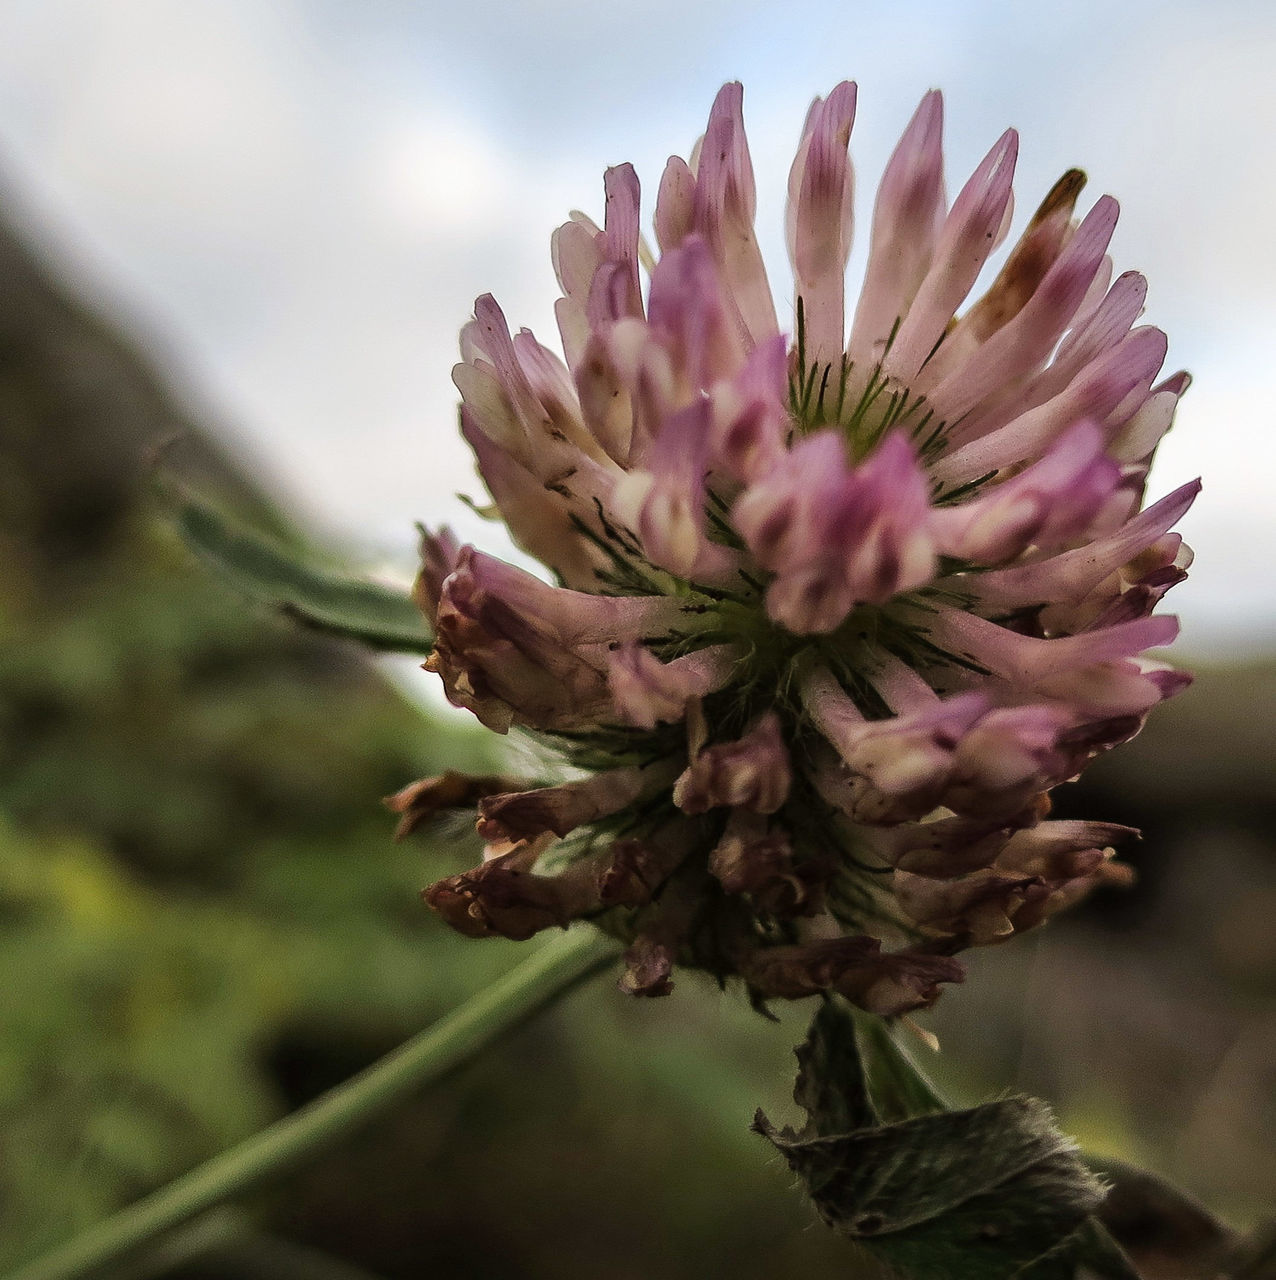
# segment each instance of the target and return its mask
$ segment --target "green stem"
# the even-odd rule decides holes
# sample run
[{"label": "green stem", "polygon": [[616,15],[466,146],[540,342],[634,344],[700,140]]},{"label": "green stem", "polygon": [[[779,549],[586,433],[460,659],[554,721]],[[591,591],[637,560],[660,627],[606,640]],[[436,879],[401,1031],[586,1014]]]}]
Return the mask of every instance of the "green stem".
[{"label": "green stem", "polygon": [[615,955],[615,943],[591,929],[579,929],[547,943],[521,965],[385,1057],[306,1106],[9,1275],[8,1280],[75,1280],[117,1262],[171,1229],[293,1167],[357,1129],[476,1054],[499,1034],[517,1025],[607,963]]},{"label": "green stem", "polygon": [[897,1027],[888,1025],[884,1019],[852,1009],[861,1042],[868,1051],[865,1055],[865,1066],[871,1095],[884,1120],[897,1121],[932,1112],[950,1110],[953,1105],[934,1084],[900,1041]]}]

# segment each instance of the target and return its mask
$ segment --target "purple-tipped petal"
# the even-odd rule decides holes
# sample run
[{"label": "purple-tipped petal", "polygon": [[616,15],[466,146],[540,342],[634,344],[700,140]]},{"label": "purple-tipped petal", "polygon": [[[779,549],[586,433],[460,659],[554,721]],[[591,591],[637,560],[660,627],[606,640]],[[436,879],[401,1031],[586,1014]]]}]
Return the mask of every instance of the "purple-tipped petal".
[{"label": "purple-tipped petal", "polygon": [[1118,205],[1109,197],[1102,197],[1013,319],[993,333],[968,361],[928,392],[928,399],[941,417],[956,421],[992,393],[1041,367],[1085,296],[1100,267],[1117,221]]},{"label": "purple-tipped petal", "polygon": [[719,379],[737,374],[744,363],[746,352],[741,336],[731,321],[727,299],[707,243],[697,235],[687,239],[680,248],[665,255],[653,275],[649,303],[649,322],[654,335],[666,344],[683,387],[683,401],[692,399],[697,389],[707,388]]},{"label": "purple-tipped petal", "polygon": [[877,195],[866,276],[848,343],[848,356],[861,367],[880,361],[895,325],[906,315],[930,267],[936,238],[944,218],[942,135],[943,101],[938,90],[926,94],[890,159]]},{"label": "purple-tipped petal", "polygon": [[1148,327],[1136,330],[1080,372],[1065,390],[1042,405],[994,431],[953,451],[933,464],[932,473],[946,485],[959,485],[1041,454],[1066,427],[1083,418],[1092,418],[1106,425],[1122,425],[1138,409],[1135,403],[1123,417],[1119,410],[1133,397],[1141,404],[1165,358],[1166,340],[1162,331]]},{"label": "purple-tipped petal", "polygon": [[612,704],[606,682],[605,642],[664,632],[676,624],[681,611],[676,601],[665,597],[605,597],[553,587],[512,566],[464,546],[458,554],[456,566],[443,583],[436,611],[436,645],[427,665],[442,677],[449,701],[471,710],[488,727],[504,733],[515,723],[543,729],[567,729],[596,721]]},{"label": "purple-tipped petal", "polygon": [[856,103],[856,85],[844,81],[825,99],[816,99],[807,117],[806,129],[789,177],[788,246],[804,316],[807,354],[814,363],[821,364],[839,360],[844,346],[845,271],[850,252],[853,223],[853,175],[848,150]]},{"label": "purple-tipped petal", "polygon": [[856,470],[848,467],[843,441],[832,431],[820,431],[795,444],[767,477],[750,486],[733,508],[732,518],[758,562],[776,575],[767,592],[767,611],[774,620],[797,634],[821,634],[836,629],[856,602],[880,602],[927,580],[933,571],[934,555],[925,482],[910,445],[902,435],[891,436]]},{"label": "purple-tipped petal", "polygon": [[744,130],[742,110],[743,88],[736,82],[721,89],[711,111],[696,170],[693,215],[695,230],[704,236],[711,248],[742,330],[754,343],[772,336],[778,331],[774,305],[753,226],[756,200],[753,170]]},{"label": "purple-tipped petal", "polygon": [[889,719],[868,721],[828,671],[822,668],[809,675],[799,690],[803,706],[818,732],[833,745],[851,772],[867,780],[878,791],[889,796],[908,797],[921,805],[921,813],[933,806],[948,780],[957,743],[988,706],[983,695],[974,692],[943,700],[936,697],[926,706]]},{"label": "purple-tipped petal", "polygon": [[1122,480],[1119,466],[1104,454],[1104,434],[1094,422],[1082,421],[1059,437],[1041,460],[1002,484],[986,486],[972,501],[934,511],[930,521],[939,549],[945,554],[982,564],[999,564],[1033,546],[1053,548],[1084,531],[1101,511]]},{"label": "purple-tipped petal", "polygon": [[1031,687],[1059,675],[1099,664],[1127,659],[1149,648],[1170,643],[1178,632],[1178,619],[1168,616],[1143,619],[1094,632],[1051,639],[1040,639],[1010,631],[1004,627],[962,611],[941,608],[931,628],[932,638],[944,647],[986,668],[1016,686]]},{"label": "purple-tipped petal", "polygon": [[718,383],[711,392],[712,409],[710,459],[714,468],[724,470],[737,481],[751,482],[760,481],[782,463],[791,422],[787,400],[787,341],[779,335],[754,347],[736,379]]},{"label": "purple-tipped petal", "polygon": [[981,575],[971,584],[981,600],[990,607],[1017,608],[1028,604],[1050,601],[1080,601],[1106,578],[1156,543],[1189,509],[1201,488],[1199,480],[1186,484],[1131,520],[1119,530],[1085,545],[1035,563],[1010,567]]},{"label": "purple-tipped petal", "polygon": [[884,371],[905,384],[918,373],[969,291],[991,251],[1011,201],[1011,188],[1018,147],[1018,135],[1012,128],[1001,137],[960,192],[938,238],[932,263],[883,362]]}]

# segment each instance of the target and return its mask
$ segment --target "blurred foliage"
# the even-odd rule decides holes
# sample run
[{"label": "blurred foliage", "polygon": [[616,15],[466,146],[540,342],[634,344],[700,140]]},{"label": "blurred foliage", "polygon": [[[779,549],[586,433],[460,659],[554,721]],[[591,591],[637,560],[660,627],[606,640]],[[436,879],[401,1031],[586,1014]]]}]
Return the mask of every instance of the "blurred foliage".
[{"label": "blurred foliage", "polygon": [[423,875],[419,850],[392,845],[378,798],[424,767],[482,763],[477,744],[430,725],[352,655],[272,626],[187,563],[179,546],[152,523],[140,520],[55,601],[36,599],[28,582],[9,590],[0,684],[4,728],[0,777],[0,902],[5,985],[0,996],[0,1106],[4,1189],[0,1220],[15,1249],[89,1219],[250,1131],[278,1111],[282,1099],[261,1058],[286,1026],[312,1021],[345,1024],[391,1041],[448,1006],[505,959],[485,951],[460,969],[438,962],[452,940],[422,949],[416,892]]},{"label": "blurred foliage", "polygon": [[212,573],[303,626],[357,641],[367,648],[405,654],[428,655],[433,647],[433,635],[426,619],[408,592],[368,579],[339,574],[313,562],[303,548],[294,551],[236,526],[219,511],[178,489],[173,495],[176,507],[174,519],[188,545],[207,562]]}]

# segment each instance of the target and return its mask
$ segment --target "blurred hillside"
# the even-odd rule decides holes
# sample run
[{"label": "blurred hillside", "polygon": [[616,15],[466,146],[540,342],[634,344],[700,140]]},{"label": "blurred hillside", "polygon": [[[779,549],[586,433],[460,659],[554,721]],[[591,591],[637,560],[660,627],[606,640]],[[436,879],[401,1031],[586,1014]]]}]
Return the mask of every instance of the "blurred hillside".
[{"label": "blurred hillside", "polygon": [[[459,940],[419,907],[419,885],[468,860],[466,850],[394,843],[378,798],[426,772],[489,765],[487,740],[443,728],[403,700],[364,655],[257,611],[192,565],[147,486],[148,455],[176,435],[172,464],[192,483],[284,540],[303,536],[168,388],[143,351],[80,306],[9,230],[0,229],[0,954],[0,1266],[67,1235],[346,1077],[518,960],[519,946]],[[333,1258],[384,1277],[690,1277],[848,1276],[847,1248],[818,1228],[748,1124],[756,1105],[788,1116],[791,1056],[808,1010],[770,1025],[690,976],[669,1000],[636,1005],[596,982],[449,1083],[249,1207],[259,1228],[171,1275],[350,1275]],[[1239,670],[1212,668],[1131,747],[1102,762],[1060,807],[1143,827],[1140,889],[1104,899],[1034,940],[986,955],[932,1019],[948,1051],[935,1070],[971,1099],[1014,1084],[1049,1097],[1088,1144],[1141,1158],[1241,1215],[1262,1215],[1276,1199],[1276,861],[1270,836],[1276,806],[1268,742],[1276,662]]]}]

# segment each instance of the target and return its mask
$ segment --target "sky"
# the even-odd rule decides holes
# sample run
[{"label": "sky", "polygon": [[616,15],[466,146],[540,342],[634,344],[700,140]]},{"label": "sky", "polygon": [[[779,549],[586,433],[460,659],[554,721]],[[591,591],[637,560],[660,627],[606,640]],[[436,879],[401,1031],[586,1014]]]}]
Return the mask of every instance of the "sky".
[{"label": "sky", "polygon": [[666,157],[690,150],[721,82],[740,78],[759,192],[759,225],[776,292],[787,295],[782,229],[785,180],[808,101],[848,77],[860,84],[853,144],[861,228],[885,159],[922,93],[944,89],[949,191],[955,191],[1007,124],[1021,129],[1017,226],[1063,170],[1077,164],[1091,175],[1083,206],[1109,191],[1123,210],[1113,249],[1117,270],[1139,268],[1151,281],[1146,319],[1170,333],[1169,371],[1186,366],[1196,378],[1152,476],[1154,495],[1202,474],[1206,490],[1182,527],[1197,551],[1196,572],[1171,598],[1191,653],[1224,659],[1276,648],[1275,412],[1265,376],[1276,346],[1276,254],[1273,250],[1276,6],[1254,0],[1070,3],[737,3],[648,0],[644,3],[337,0],[0,0],[0,190],[14,215],[72,272],[76,286],[126,324],[189,398],[324,535],[408,571],[416,521],[449,522],[494,551],[505,545],[454,496],[481,492],[455,426],[456,335],[480,293],[494,292],[510,320],[555,343],[548,235],[573,207],[601,217],[603,168],[630,159],[644,180],[647,214]]}]

